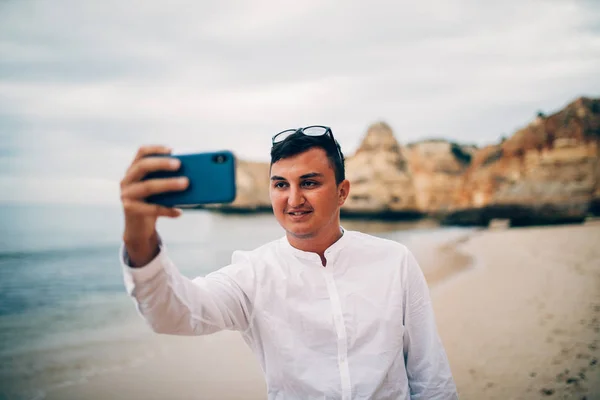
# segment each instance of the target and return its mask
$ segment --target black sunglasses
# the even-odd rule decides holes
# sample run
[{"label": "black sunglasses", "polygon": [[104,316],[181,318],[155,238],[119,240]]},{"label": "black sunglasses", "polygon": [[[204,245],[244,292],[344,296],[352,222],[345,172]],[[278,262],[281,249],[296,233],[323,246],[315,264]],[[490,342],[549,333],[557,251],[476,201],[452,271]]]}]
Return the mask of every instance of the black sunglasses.
[{"label": "black sunglasses", "polygon": [[274,135],[272,139],[272,144],[274,145],[282,142],[292,135],[298,132],[308,136],[328,136],[331,140],[336,148],[341,163],[343,159],[342,155],[330,127],[315,125],[311,126],[305,127],[304,128],[292,129],[285,130]]}]

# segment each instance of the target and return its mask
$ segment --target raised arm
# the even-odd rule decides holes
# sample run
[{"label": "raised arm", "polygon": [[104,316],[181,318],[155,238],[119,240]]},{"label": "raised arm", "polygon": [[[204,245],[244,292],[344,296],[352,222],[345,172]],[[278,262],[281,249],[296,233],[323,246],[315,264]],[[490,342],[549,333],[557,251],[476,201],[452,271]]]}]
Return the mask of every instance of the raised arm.
[{"label": "raised arm", "polygon": [[126,253],[123,262],[124,279],[127,291],[134,300],[138,310],[154,331],[158,333],[181,335],[201,335],[213,333],[222,330],[244,330],[248,329],[251,310],[251,302],[242,286],[251,287],[253,273],[251,265],[238,256],[232,264],[206,276],[197,278],[192,280],[182,275],[169,258],[166,250],[162,245],[159,253],[149,264],[140,268],[133,268],[127,265]]},{"label": "raised arm", "polygon": [[169,171],[177,170],[180,166],[179,159],[168,157],[152,157],[153,154],[169,155],[171,150],[163,146],[141,146],[121,182],[121,198],[125,222],[121,254],[126,288],[137,304],[138,310],[156,332],[182,335],[205,334],[224,329],[245,329],[248,325],[249,301],[240,285],[251,273],[251,267],[242,261],[202,278],[191,280],[181,274],[167,256],[165,247],[161,246],[156,227],[158,217],[176,218],[182,214],[180,210],[148,203],[144,200],[150,195],[186,189],[189,183],[186,178],[144,179],[149,173],[162,170]]}]

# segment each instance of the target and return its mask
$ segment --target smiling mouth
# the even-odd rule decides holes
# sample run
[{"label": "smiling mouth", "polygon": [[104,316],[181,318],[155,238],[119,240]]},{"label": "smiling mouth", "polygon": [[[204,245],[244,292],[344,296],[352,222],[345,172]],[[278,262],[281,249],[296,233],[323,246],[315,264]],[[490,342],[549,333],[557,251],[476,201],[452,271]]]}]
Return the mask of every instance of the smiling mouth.
[{"label": "smiling mouth", "polygon": [[296,212],[289,212],[287,213],[288,215],[297,216],[305,215],[310,213],[313,211],[300,211]]}]

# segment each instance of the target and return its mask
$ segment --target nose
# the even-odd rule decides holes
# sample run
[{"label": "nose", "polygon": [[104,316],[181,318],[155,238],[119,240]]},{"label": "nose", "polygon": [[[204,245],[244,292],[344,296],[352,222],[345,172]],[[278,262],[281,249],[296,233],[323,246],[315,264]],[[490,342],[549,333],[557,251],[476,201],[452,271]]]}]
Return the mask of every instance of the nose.
[{"label": "nose", "polygon": [[288,204],[290,208],[298,208],[302,206],[304,204],[305,200],[301,190],[292,187],[290,190],[288,200]]}]

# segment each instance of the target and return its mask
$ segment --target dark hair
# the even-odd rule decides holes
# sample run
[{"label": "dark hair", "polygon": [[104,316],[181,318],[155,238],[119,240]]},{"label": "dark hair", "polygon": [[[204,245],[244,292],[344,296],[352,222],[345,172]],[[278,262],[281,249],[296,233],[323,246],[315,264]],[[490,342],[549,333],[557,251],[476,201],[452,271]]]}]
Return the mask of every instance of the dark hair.
[{"label": "dark hair", "polygon": [[331,137],[325,135],[321,136],[309,136],[297,131],[281,142],[274,145],[271,150],[271,166],[278,161],[307,151],[312,148],[322,148],[326,153],[329,161],[334,171],[336,180],[336,184],[340,184],[345,178],[345,172],[344,157],[338,142],[331,139]]}]

